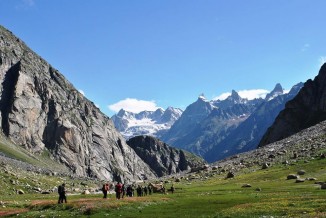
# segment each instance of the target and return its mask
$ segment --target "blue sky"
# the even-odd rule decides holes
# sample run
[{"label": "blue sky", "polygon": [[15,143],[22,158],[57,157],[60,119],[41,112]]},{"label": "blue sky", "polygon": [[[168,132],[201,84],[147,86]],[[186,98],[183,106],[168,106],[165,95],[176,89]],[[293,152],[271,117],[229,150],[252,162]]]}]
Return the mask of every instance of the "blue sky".
[{"label": "blue sky", "polygon": [[58,70],[105,113],[110,116],[116,113],[110,109],[118,110],[122,106],[130,110],[154,109],[158,107],[165,108],[169,106],[184,108],[196,100],[200,94],[204,93],[207,99],[212,99],[232,90],[243,91],[260,89],[264,91],[252,91],[250,95],[272,90],[277,82],[281,83],[285,89],[290,89],[294,84],[315,78],[322,62],[326,61],[326,55],[325,0],[157,0],[4,0],[0,0],[0,23],[11,31]]}]

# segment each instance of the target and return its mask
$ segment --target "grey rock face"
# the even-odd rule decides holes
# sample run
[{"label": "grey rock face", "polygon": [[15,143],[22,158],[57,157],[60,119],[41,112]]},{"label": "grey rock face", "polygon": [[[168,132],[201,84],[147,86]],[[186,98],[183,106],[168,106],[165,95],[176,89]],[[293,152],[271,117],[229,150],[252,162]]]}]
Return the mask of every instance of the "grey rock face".
[{"label": "grey rock face", "polygon": [[314,125],[326,119],[326,63],[321,68],[318,75],[314,80],[308,80],[298,94],[290,101],[286,105],[284,110],[280,112],[272,126],[268,130],[263,137],[259,144],[260,147],[279,140],[283,139],[304,129]]},{"label": "grey rock face", "polygon": [[121,135],[117,132],[111,120],[106,116],[91,102],[81,94],[56,70],[30,49],[10,32],[0,26],[0,110],[1,128],[4,134],[17,144],[36,154],[40,153],[47,149],[57,161],[65,165],[76,175],[94,177],[111,180],[131,180],[154,176],[149,168],[125,142]]},{"label": "grey rock face", "polygon": [[159,177],[184,171],[201,166],[205,164],[204,160],[189,153],[185,151],[171,147],[165,143],[153,137],[149,136],[139,136],[132,138],[127,141],[128,145],[133,148],[136,152],[151,168]]}]

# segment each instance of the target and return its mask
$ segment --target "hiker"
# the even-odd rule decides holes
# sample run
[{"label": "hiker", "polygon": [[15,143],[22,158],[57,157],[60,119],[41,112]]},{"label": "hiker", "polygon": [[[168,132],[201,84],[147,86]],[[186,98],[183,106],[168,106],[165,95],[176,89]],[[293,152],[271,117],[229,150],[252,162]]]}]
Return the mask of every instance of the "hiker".
[{"label": "hiker", "polygon": [[105,184],[103,184],[102,191],[104,196],[103,197],[105,200],[107,198],[107,194],[109,189],[109,184],[107,183]]},{"label": "hiker", "polygon": [[122,184],[119,182],[118,182],[115,187],[116,197],[116,199],[120,200],[119,199],[121,198],[122,192]]},{"label": "hiker", "polygon": [[151,185],[148,185],[148,190],[150,196],[152,193],[152,189]]},{"label": "hiker", "polygon": [[148,190],[147,191],[147,186],[145,186],[143,190],[144,190],[144,196],[147,196]]},{"label": "hiker", "polygon": [[124,184],[122,184],[122,197],[123,199],[126,194],[126,189]]},{"label": "hiker", "polygon": [[173,184],[172,183],[171,190],[172,194],[174,194],[175,189]]},{"label": "hiker", "polygon": [[166,190],[164,186],[163,186],[161,191],[162,191],[163,194],[166,194]]},{"label": "hiker", "polygon": [[142,195],[142,187],[139,185],[138,184],[137,191],[137,197],[141,197]]},{"label": "hiker", "polygon": [[128,197],[132,197],[133,195],[133,189],[131,185],[130,184],[127,188],[126,193]]},{"label": "hiker", "polygon": [[63,184],[58,186],[58,192],[59,196],[58,203],[59,204],[63,203],[64,200],[66,204],[67,202],[65,187],[65,185],[63,182]]}]

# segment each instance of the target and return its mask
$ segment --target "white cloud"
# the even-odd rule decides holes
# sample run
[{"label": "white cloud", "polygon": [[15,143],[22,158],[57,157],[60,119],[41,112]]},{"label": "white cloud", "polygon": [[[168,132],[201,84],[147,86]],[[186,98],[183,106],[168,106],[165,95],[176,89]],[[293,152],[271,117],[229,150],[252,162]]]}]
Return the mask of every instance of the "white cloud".
[{"label": "white cloud", "polygon": [[225,92],[227,93],[223,93],[218,96],[213,98],[213,100],[224,100],[232,94],[229,92]]},{"label": "white cloud", "polygon": [[310,44],[306,43],[306,45],[305,43],[301,49],[302,52],[304,52],[310,48]]},{"label": "white cloud", "polygon": [[84,96],[85,96],[85,92],[82,90],[77,90]]},{"label": "white cloud", "polygon": [[319,59],[319,64],[320,68],[325,62],[326,64],[326,56],[321,56]]},{"label": "white cloud", "polygon": [[155,101],[138,100],[138,99],[131,98],[127,98],[125,99],[120,101],[114,104],[108,106],[109,109],[115,112],[117,112],[122,109],[123,109],[130,112],[138,113],[142,111],[154,111],[158,109],[157,105],[156,105]]},{"label": "white cloud", "polygon": [[[257,98],[265,98],[266,96],[270,91],[263,89],[253,89],[251,90],[243,90],[237,91],[240,96],[240,97],[245,98],[249,100],[251,100]],[[212,99],[215,100],[223,100],[227,98],[227,97],[231,95],[230,91],[225,93],[222,93],[222,94]]]},{"label": "white cloud", "polygon": [[243,98],[248,98],[246,99],[251,100],[257,98],[265,98],[266,96],[270,91],[262,89],[253,89],[251,90],[244,90],[238,91],[238,94]]}]

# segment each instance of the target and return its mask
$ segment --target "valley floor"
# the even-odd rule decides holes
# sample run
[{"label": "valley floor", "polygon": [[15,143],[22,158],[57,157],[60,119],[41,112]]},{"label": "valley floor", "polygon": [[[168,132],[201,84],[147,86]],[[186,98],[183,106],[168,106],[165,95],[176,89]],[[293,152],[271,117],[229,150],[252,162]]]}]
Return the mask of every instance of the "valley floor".
[{"label": "valley floor", "polygon": [[[166,194],[154,194],[149,196],[128,198],[116,200],[112,194],[109,199],[102,199],[102,194],[84,195],[74,195],[68,196],[68,204],[57,205],[57,194],[53,193],[48,195],[35,194],[15,195],[4,194],[0,196],[1,205],[0,216],[25,217],[197,217],[297,217],[326,217],[326,189],[321,189],[321,185],[315,183],[326,181],[326,159],[316,158],[310,161],[299,161],[290,165],[278,164],[264,170],[260,168],[243,169],[236,173],[234,178],[226,179],[227,173],[219,170],[210,170],[189,174],[184,177],[180,178],[180,182],[176,182],[176,177],[165,180],[165,186],[168,190],[173,183],[176,189],[173,195],[170,191]],[[305,171],[300,182],[287,179],[288,174],[296,174],[301,170]]]}]

